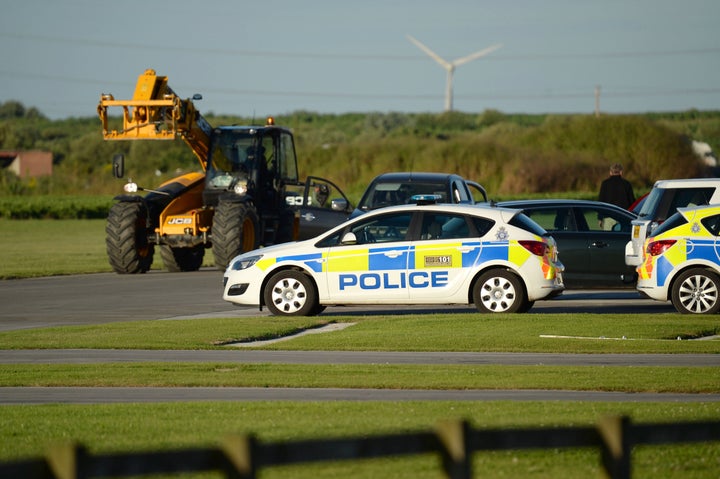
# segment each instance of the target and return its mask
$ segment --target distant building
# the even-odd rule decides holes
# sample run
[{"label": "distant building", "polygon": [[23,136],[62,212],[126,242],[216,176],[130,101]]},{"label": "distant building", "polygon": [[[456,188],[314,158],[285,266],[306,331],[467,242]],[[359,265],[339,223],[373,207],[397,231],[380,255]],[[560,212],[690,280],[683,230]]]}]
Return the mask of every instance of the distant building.
[{"label": "distant building", "polygon": [[27,178],[52,175],[53,156],[51,152],[38,150],[22,150],[16,151],[0,150],[0,166],[8,169],[13,172],[19,177],[24,179]]}]

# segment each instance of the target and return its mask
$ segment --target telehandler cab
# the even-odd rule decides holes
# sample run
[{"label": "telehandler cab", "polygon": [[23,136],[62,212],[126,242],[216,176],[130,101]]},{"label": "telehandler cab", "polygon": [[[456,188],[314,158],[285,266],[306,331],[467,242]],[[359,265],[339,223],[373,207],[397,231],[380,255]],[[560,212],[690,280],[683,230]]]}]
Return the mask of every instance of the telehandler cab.
[{"label": "telehandler cab", "polygon": [[[299,182],[293,135],[289,129],[277,126],[271,117],[263,126],[223,126],[213,128],[196,109],[193,101],[202,98],[198,95],[186,100],[180,99],[167,84],[167,77],[159,76],[151,69],[139,76],[132,100],[116,100],[109,94],[102,94],[98,109],[105,140],[171,140],[181,137],[200,161],[202,172],[191,172],[168,181],[153,189],[141,187],[129,180],[125,187],[126,194],[117,196],[109,212],[106,230],[106,246],[110,264],[115,272],[123,274],[144,273],[150,269],[156,244],[168,271],[194,271],[202,266],[205,249],[212,248],[215,267],[225,269],[232,258],[241,253],[263,246],[312,237],[347,219],[352,207],[340,189],[328,180],[311,176],[303,183]],[[109,128],[109,107],[122,107],[122,130]],[[121,154],[113,157],[113,174],[120,179],[124,176],[125,164]],[[316,191],[339,197],[321,203],[317,198]]]}]

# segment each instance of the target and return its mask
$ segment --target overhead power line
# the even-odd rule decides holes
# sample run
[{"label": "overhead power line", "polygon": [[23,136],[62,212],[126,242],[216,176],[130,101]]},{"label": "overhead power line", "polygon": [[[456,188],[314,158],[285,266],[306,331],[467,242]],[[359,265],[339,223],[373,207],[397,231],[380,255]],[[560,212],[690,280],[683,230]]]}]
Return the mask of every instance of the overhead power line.
[{"label": "overhead power line", "polygon": [[[425,61],[424,57],[416,55],[386,55],[359,53],[345,53],[302,52],[216,48],[203,48],[183,46],[162,46],[132,43],[112,42],[104,40],[49,36],[7,32],[0,32],[0,37],[11,38],[21,40],[31,40],[52,43],[67,43],[92,47],[129,49],[147,51],[195,53],[234,56],[246,56],[266,58],[284,58],[330,60],[405,61]],[[690,49],[649,51],[577,53],[531,53],[515,55],[511,54],[506,54],[487,57],[486,61],[517,61],[559,59],[573,59],[624,58],[695,55],[716,55],[720,52],[720,48],[688,48]]]}]

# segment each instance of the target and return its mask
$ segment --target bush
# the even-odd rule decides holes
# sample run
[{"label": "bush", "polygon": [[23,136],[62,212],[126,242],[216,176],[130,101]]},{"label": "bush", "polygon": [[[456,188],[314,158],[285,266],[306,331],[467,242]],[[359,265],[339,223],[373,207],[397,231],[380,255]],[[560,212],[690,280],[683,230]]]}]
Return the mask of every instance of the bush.
[{"label": "bush", "polygon": [[[276,123],[291,128],[295,134],[299,170],[302,177],[312,175],[328,177],[356,202],[373,176],[390,171],[421,171],[457,173],[483,184],[492,198],[526,195],[558,195],[571,191],[587,196],[595,195],[602,179],[607,176],[610,163],[621,162],[625,168],[625,175],[637,191],[646,191],[658,179],[702,176],[706,174],[691,149],[689,139],[707,142],[717,150],[720,146],[720,113],[695,111],[652,115],[507,115],[492,109],[481,113],[352,113],[333,115],[301,111],[276,118]],[[7,173],[0,177],[0,195],[27,197],[45,195],[66,196],[109,196],[121,192],[121,183],[111,176],[110,159],[115,152],[126,155],[127,175],[142,186],[153,187],[184,172],[199,170],[198,161],[182,141],[103,141],[97,118],[50,121],[11,101],[0,109],[0,149],[48,149],[55,155],[53,177],[34,180],[21,180]],[[28,207],[21,202],[15,215],[46,215],[53,217],[64,213],[54,208]],[[208,116],[211,125],[264,123],[250,118]],[[80,211],[80,215],[100,214],[91,207]]]},{"label": "bush", "polygon": [[10,219],[102,219],[106,218],[109,210],[113,203],[113,196],[98,197],[94,196],[14,196],[12,197],[0,197],[0,217]]}]

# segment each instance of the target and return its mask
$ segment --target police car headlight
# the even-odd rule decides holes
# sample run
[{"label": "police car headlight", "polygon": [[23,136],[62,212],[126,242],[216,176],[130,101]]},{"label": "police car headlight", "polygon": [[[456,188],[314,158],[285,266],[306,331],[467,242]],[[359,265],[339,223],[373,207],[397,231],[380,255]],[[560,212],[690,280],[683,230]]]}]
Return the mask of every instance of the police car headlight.
[{"label": "police car headlight", "polygon": [[251,267],[255,264],[261,259],[263,255],[254,255],[252,256],[244,257],[240,257],[232,263],[231,269],[238,271],[246,269]]},{"label": "police car headlight", "polygon": [[247,185],[247,181],[240,181],[235,184],[233,190],[237,195],[241,196],[246,194],[248,190]]}]

